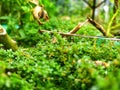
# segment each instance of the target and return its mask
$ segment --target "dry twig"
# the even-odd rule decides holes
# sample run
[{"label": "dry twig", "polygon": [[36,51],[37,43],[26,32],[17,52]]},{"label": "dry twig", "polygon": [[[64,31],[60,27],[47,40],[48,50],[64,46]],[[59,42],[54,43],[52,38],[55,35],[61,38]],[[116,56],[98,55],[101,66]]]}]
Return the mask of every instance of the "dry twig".
[{"label": "dry twig", "polygon": [[72,29],[69,33],[69,34],[73,34],[77,32],[82,26],[88,22],[88,19],[82,23],[78,23],[78,25]]}]

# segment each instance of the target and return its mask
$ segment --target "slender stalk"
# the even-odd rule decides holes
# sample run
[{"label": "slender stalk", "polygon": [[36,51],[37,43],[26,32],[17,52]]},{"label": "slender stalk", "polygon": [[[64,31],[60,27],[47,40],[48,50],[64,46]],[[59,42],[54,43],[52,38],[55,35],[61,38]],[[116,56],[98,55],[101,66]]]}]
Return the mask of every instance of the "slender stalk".
[{"label": "slender stalk", "polygon": [[116,12],[112,17],[108,25],[107,30],[107,35],[111,34],[110,33],[111,28],[113,23],[115,19],[118,14],[119,10],[116,11]]},{"label": "slender stalk", "polygon": [[111,29],[115,29],[119,27],[120,27],[120,24],[118,24],[116,25],[111,27]]},{"label": "slender stalk", "polygon": [[[117,11],[119,6],[119,0],[114,0],[114,5],[113,9],[114,15]],[[114,17],[113,25],[117,24],[116,23],[116,17]]]}]

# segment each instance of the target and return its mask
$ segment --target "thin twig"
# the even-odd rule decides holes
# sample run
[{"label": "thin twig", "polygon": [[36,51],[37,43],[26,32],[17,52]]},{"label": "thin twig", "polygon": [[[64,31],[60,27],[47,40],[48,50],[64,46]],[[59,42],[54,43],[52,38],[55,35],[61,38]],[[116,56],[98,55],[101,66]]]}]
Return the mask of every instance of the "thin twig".
[{"label": "thin twig", "polygon": [[93,7],[88,1],[84,0],[83,0],[90,8],[94,8]]},{"label": "thin twig", "polygon": [[[88,36],[77,34],[71,34],[67,33],[57,32],[57,34],[59,34],[63,36],[75,36],[85,38],[91,38],[102,39],[114,41],[120,41],[120,39],[114,38],[108,38],[96,36]],[[40,33],[42,33],[46,32],[50,34],[54,34],[56,32],[45,30],[39,30]]]},{"label": "thin twig", "polygon": [[101,2],[97,5],[96,4],[96,8],[97,8],[102,5],[105,1],[106,0],[104,0]]}]

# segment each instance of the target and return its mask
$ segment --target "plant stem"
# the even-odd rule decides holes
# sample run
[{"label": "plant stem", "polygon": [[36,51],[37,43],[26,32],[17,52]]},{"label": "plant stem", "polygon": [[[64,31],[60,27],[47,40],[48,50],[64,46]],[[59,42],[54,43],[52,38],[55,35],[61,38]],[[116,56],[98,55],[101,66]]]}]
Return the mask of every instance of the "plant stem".
[{"label": "plant stem", "polygon": [[119,11],[118,9],[116,12],[112,17],[108,25],[107,30],[107,35],[111,34],[110,33],[111,28],[114,21]]}]

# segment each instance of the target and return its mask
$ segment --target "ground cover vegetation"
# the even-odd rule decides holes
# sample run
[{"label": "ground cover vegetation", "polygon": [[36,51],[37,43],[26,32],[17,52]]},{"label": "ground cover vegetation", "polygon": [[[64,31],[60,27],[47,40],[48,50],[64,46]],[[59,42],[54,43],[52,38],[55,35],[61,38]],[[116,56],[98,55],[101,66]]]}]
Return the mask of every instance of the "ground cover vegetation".
[{"label": "ground cover vegetation", "polygon": [[[105,39],[102,34],[99,30],[89,23],[87,23],[83,26],[75,34],[88,36],[99,37],[97,38],[91,38],[79,36],[70,36],[68,37],[58,34],[58,32],[62,32],[67,33],[73,29],[79,22],[84,22],[89,14],[90,8],[79,8],[84,4],[81,4],[82,0],[78,0],[79,3],[72,6],[70,6],[69,0],[63,1],[57,0],[39,0],[39,3],[44,5],[44,7],[47,11],[50,19],[43,24],[44,25],[39,25],[37,21],[33,17],[32,11],[35,5],[27,0],[0,0],[0,23],[6,30],[10,37],[17,41],[18,48],[15,52],[11,49],[7,49],[3,48],[4,44],[0,43],[0,90],[75,90],[119,90],[120,86],[120,41],[108,39]],[[104,17],[103,14],[100,14],[100,19],[99,23],[105,23],[102,25],[106,28],[109,23],[104,22],[102,18]],[[39,30],[45,30],[52,31],[52,34],[45,32],[43,33]],[[112,19],[113,14],[112,10],[109,12]],[[118,16],[116,18],[116,22],[119,22]],[[64,10],[62,9],[64,5]],[[117,38],[118,36],[114,36]],[[118,26],[117,29],[118,31]]]}]

